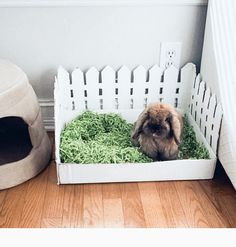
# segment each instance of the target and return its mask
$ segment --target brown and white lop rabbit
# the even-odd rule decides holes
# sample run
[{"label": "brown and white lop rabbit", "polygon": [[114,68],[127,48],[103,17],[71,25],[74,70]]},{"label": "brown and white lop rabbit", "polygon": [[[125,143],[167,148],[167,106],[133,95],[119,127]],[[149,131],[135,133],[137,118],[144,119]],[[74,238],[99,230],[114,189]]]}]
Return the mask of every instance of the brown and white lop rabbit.
[{"label": "brown and white lop rabbit", "polygon": [[132,141],[135,146],[140,146],[142,152],[155,160],[160,160],[160,161],[177,159],[181,140],[183,125],[182,115],[173,107],[167,104],[163,103],[153,103],[146,107],[146,108],[139,116],[137,120],[134,125],[132,133]]}]

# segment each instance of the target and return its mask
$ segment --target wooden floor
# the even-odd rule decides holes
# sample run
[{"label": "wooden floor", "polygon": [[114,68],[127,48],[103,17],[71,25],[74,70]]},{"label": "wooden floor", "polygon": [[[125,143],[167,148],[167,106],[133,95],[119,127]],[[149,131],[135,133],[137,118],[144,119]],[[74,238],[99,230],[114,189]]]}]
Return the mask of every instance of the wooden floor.
[{"label": "wooden floor", "polygon": [[162,227],[192,227],[223,228],[236,227],[236,193],[222,168],[218,165],[216,174],[214,180],[192,181],[154,182],[131,183],[98,184],[76,185],[57,185],[55,161],[53,159],[49,166],[40,174],[36,177],[20,185],[10,189],[0,191],[0,228],[16,228],[81,227]]}]

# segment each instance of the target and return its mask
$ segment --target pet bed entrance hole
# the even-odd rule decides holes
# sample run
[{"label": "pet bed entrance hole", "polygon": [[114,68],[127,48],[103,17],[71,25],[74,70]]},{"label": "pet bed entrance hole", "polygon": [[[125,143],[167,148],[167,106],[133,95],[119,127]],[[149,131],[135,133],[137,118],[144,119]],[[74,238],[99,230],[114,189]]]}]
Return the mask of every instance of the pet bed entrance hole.
[{"label": "pet bed entrance hole", "polygon": [[32,144],[30,138],[28,128],[28,126],[21,117],[4,117],[4,118],[0,118],[0,165],[13,162],[18,161],[24,158],[29,154],[32,149]]}]

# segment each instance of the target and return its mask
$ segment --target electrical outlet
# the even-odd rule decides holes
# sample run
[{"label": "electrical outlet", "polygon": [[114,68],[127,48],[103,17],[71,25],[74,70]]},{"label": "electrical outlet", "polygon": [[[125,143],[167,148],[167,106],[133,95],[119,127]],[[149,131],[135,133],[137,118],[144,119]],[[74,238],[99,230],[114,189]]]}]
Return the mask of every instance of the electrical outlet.
[{"label": "electrical outlet", "polygon": [[177,68],[179,68],[180,63],[181,51],[182,46],[182,42],[163,42],[161,43],[160,56],[160,68],[161,66],[164,70],[172,65],[176,67]]}]

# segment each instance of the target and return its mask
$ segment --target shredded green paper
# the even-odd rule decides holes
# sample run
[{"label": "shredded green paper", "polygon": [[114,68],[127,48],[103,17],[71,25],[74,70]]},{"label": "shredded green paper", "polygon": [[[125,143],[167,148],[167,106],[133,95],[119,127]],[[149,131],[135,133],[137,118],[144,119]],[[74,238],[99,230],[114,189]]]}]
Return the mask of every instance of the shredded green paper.
[{"label": "shredded green paper", "polygon": [[[133,125],[128,123],[116,113],[100,114],[89,111],[85,111],[75,119],[68,123],[61,134],[60,147],[60,156],[63,163],[91,164],[98,163],[146,163],[154,161],[140,151],[139,147],[134,147],[131,142],[131,132]],[[208,152],[205,147],[197,142],[194,131],[185,118],[184,128],[183,141],[180,147],[179,158],[184,159],[195,158],[200,159],[209,157]]]},{"label": "shredded green paper", "polygon": [[183,132],[182,141],[179,148],[179,159],[208,159],[210,158],[209,153],[205,146],[197,141],[196,136],[196,135],[193,128],[189,123],[186,114],[183,119]]}]

